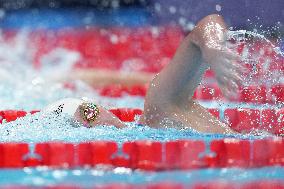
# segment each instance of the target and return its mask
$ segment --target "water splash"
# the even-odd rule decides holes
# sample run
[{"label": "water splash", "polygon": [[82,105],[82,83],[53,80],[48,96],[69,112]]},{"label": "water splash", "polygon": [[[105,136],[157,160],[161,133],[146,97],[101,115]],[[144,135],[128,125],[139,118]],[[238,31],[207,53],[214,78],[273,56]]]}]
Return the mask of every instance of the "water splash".
[{"label": "water splash", "polygon": [[165,141],[181,139],[201,139],[206,141],[210,141],[214,139],[227,138],[236,138],[247,139],[262,138],[263,136],[256,137],[249,135],[230,135],[198,133],[190,129],[176,129],[172,128],[158,129],[151,128],[147,126],[141,126],[134,122],[132,123],[127,123],[127,128],[119,129],[113,126],[101,126],[91,129],[84,127],[73,121],[73,119],[69,115],[63,114],[58,115],[41,113],[39,113],[32,115],[28,115],[25,117],[20,118],[13,122],[6,123],[1,125],[0,130],[1,142],[24,142],[33,143],[49,141],[81,142],[95,140],[109,140],[121,143],[128,141],[139,140],[148,140]]},{"label": "water splash", "polygon": [[90,99],[95,99],[98,103],[107,108],[127,107],[134,108],[143,108],[143,99],[140,97],[131,97],[126,95],[119,100],[99,96],[95,90],[84,82],[77,80],[68,81],[69,86],[73,88],[67,88],[64,82],[64,74],[68,74],[81,57],[80,53],[78,52],[63,48],[55,48],[42,55],[39,59],[40,69],[34,67],[34,63],[36,58],[37,45],[35,45],[30,41],[32,33],[28,30],[23,29],[11,37],[7,37],[5,33],[0,31],[0,62],[1,66],[0,71],[0,77],[1,81],[0,86],[0,102],[1,110],[12,109],[23,109],[28,111],[31,110],[40,109],[53,102],[63,98],[80,98],[84,97]]},{"label": "water splash", "polygon": [[[50,103],[62,98],[71,97],[79,97],[96,98],[97,102],[108,108],[121,107],[134,107],[143,108],[143,98],[126,96],[119,99],[112,99],[101,97],[94,91],[90,87],[79,81],[74,81],[74,85],[77,90],[71,90],[64,87],[64,84],[57,82],[57,76],[61,73],[69,72],[76,61],[80,56],[75,52],[65,49],[54,49],[43,56],[42,60],[43,70],[36,70],[32,65],[34,58],[34,52],[33,48],[26,48],[31,45],[28,40],[29,31],[23,31],[18,33],[11,43],[5,41],[3,36],[0,35],[1,40],[0,47],[3,51],[0,55],[0,62],[4,64],[1,68],[1,79],[5,82],[0,83],[0,103],[2,109],[23,109],[27,110],[40,109]],[[209,140],[218,138],[231,137],[242,137],[249,138],[252,136],[235,136],[202,134],[194,132],[190,129],[180,130],[168,128],[166,129],[155,129],[147,127],[140,127],[131,122],[127,128],[119,130],[114,127],[99,127],[91,130],[83,127],[74,128],[70,117],[63,116],[57,117],[46,117],[41,114],[37,114],[33,116],[29,115],[14,122],[1,125],[0,132],[3,141],[16,141],[39,142],[54,140],[70,141],[77,142],[91,140],[114,140],[118,142],[141,139],[159,140],[164,141],[184,138]],[[50,79],[49,75],[56,75]],[[56,69],[58,74],[53,74]]]},{"label": "water splash", "polygon": [[33,65],[36,54],[36,48],[30,41],[30,37],[31,33],[27,30],[23,29],[10,38],[6,37],[4,33],[0,33],[0,64],[1,62],[0,75],[1,82],[0,85],[0,101],[1,109],[23,109],[28,110],[39,109],[56,100],[67,97],[83,97],[81,96],[95,97],[96,93],[88,86],[82,82],[78,81],[73,81],[72,85],[79,90],[71,90],[64,87],[64,83],[60,82],[62,75],[70,72],[74,65],[80,58],[80,53],[69,50],[60,48],[56,48],[42,56],[39,60],[42,66],[42,69],[36,69]]},{"label": "water splash", "polygon": [[282,69],[283,65],[284,58],[284,54],[278,46],[273,42],[262,35],[251,31],[243,30],[239,30],[235,31],[228,31],[227,36],[227,40],[226,44],[228,48],[239,53],[241,55],[241,59],[240,63],[249,70],[243,76],[247,79],[245,79],[243,84],[244,86],[255,85],[262,85],[273,86],[271,85],[282,83],[284,74]]}]

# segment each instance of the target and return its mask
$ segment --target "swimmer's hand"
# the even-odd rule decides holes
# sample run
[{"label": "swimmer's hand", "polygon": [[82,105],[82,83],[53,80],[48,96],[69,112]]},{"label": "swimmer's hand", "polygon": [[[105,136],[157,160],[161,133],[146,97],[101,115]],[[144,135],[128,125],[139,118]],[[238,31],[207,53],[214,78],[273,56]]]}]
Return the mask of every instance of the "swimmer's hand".
[{"label": "swimmer's hand", "polygon": [[240,87],[243,83],[243,74],[245,71],[244,67],[240,64],[239,65],[238,60],[239,62],[241,57],[236,53],[227,48],[222,44],[219,45],[214,47],[211,47],[213,46],[203,48],[203,57],[205,61],[209,64],[211,68],[215,73],[217,81],[223,93],[226,97],[230,97],[235,96],[237,95]]},{"label": "swimmer's hand", "polygon": [[226,47],[227,32],[228,32],[227,28],[222,16],[218,15],[209,15],[200,21],[192,32],[189,36],[191,41],[197,46],[201,49],[203,61],[207,63],[211,68],[215,72],[217,81],[224,95],[227,97],[234,95],[236,95],[240,85],[243,83],[242,76],[244,72],[244,68],[237,62],[240,60],[240,56]]}]

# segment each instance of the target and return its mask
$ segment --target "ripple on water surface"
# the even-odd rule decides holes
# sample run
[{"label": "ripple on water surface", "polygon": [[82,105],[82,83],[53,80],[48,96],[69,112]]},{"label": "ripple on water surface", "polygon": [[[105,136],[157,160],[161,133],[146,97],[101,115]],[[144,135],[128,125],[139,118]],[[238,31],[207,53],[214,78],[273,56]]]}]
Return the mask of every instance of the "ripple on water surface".
[{"label": "ripple on water surface", "polygon": [[[26,110],[41,109],[48,104],[62,98],[71,97],[75,97],[80,98],[84,96],[94,99],[100,104],[108,108],[128,107],[143,108],[143,99],[139,98],[125,97],[118,99],[112,99],[100,97],[92,90],[87,86],[81,83],[75,83],[76,91],[72,91],[64,88],[62,84],[55,83],[50,76],[55,75],[54,71],[57,70],[57,74],[68,73],[77,59],[77,52],[73,52],[60,49],[54,49],[53,54],[46,55],[46,63],[43,70],[39,73],[32,69],[32,54],[28,50],[33,48],[26,48],[29,41],[25,34],[19,35],[18,40],[14,41],[16,45],[10,45],[1,41],[0,46],[2,52],[0,55],[1,63],[0,76],[1,80],[0,89],[0,103],[2,109],[22,109]],[[87,169],[65,170],[48,169],[44,167],[39,167],[34,169],[26,168],[19,170],[0,170],[0,186],[14,184],[40,186],[62,184],[69,183],[75,185],[88,185],[118,182],[123,182],[135,184],[142,184],[152,182],[174,181],[178,182],[187,183],[209,180],[222,179],[236,181],[249,181],[257,179],[284,179],[284,169],[279,167],[274,167],[255,169],[210,169],[183,171],[159,172],[149,172],[135,171],[124,168],[116,168],[112,170],[98,169]],[[33,143],[51,141],[80,142],[95,140],[111,140],[120,143],[136,140],[151,140],[164,141],[180,139],[200,139],[208,142],[214,139],[225,138],[234,138],[249,139],[262,138],[263,136],[257,137],[246,135],[201,134],[188,129],[179,130],[171,128],[160,129],[156,129],[145,126],[140,126],[135,123],[127,123],[128,127],[122,129],[118,129],[113,126],[103,126],[90,129],[83,127],[74,127],[71,116],[61,115],[56,117],[39,113],[33,115],[28,115],[13,122],[1,124],[0,129],[1,142],[24,142]],[[257,82],[256,84],[277,83],[283,75],[282,73],[270,73],[265,70],[263,80]],[[261,51],[253,49],[255,53],[249,54],[242,54],[243,62],[248,64],[257,65],[259,61],[254,61],[261,56]],[[248,31],[239,31],[237,32],[231,32],[231,38],[243,39]],[[59,64],[56,68],[53,66],[54,60],[60,60]],[[250,74],[251,79],[248,84],[255,82]],[[258,41],[264,37],[256,37]],[[250,36],[256,35],[249,32]],[[3,64],[7,62],[12,64]],[[232,48],[237,47],[235,44]]]},{"label": "ripple on water surface", "polygon": [[37,113],[33,115],[28,115],[25,117],[20,118],[13,122],[5,123],[0,127],[1,142],[11,141],[28,142],[60,141],[73,142],[80,142],[94,140],[110,140],[122,143],[126,141],[139,140],[151,140],[164,141],[180,139],[201,139],[207,141],[214,139],[229,137],[230,138],[240,138],[250,139],[257,138],[249,135],[233,135],[211,134],[202,134],[189,129],[182,129],[182,130],[171,128],[157,129],[139,125],[134,122],[132,123],[127,123],[127,128],[119,129],[113,126],[101,126],[94,128],[86,128],[79,125],[76,125],[68,115],[61,114],[56,116],[52,114]]},{"label": "ripple on water surface", "polygon": [[[95,99],[97,103],[108,108],[129,107],[143,108],[143,99],[134,97],[125,97],[114,100],[98,96],[91,88],[81,82],[74,82],[76,91],[66,89],[63,84],[56,83],[56,77],[51,77],[52,75],[59,76],[64,73],[69,73],[79,56],[77,52],[65,49],[54,49],[51,53],[46,55],[46,61],[42,63],[43,69],[39,71],[33,69],[31,65],[32,55],[26,47],[29,42],[27,32],[18,33],[18,40],[14,41],[14,45],[2,42],[0,46],[4,53],[1,54],[0,58],[4,60],[0,72],[0,76],[3,81],[0,85],[0,103],[2,109],[22,109],[26,110],[41,109],[48,104],[62,98],[69,97],[81,98],[85,96],[91,99]],[[74,127],[70,117],[63,115],[57,117],[47,116],[40,113],[34,115],[29,115],[14,122],[1,125],[0,130],[1,141],[39,142],[60,140],[58,141],[79,142],[93,140],[113,140],[121,143],[126,141],[147,139],[152,140],[165,141],[179,139],[201,139],[207,141],[214,139],[227,137],[234,138],[246,138],[251,139],[258,138],[248,135],[239,135],[201,134],[188,129],[179,130],[170,128],[160,129],[156,129],[145,126],[140,126],[135,123],[128,123],[128,127],[121,129],[103,126],[90,129],[82,127]],[[275,56],[283,58],[283,54],[269,41],[263,36],[247,31],[230,31],[228,39],[236,42],[229,47],[233,49],[244,42],[248,41],[253,51],[247,51],[251,57],[247,53],[242,55],[242,63],[250,63],[254,59],[253,64],[260,64],[259,58],[261,54],[253,45],[262,42],[272,50],[276,52]],[[272,83],[279,81],[279,74],[274,73],[266,75],[273,79]],[[11,64],[3,64],[6,62],[11,62]],[[54,60],[58,61],[55,65]],[[20,48],[14,48],[15,45]],[[251,41],[252,37],[255,41]],[[263,79],[267,82],[269,80]]]},{"label": "ripple on water surface", "polygon": [[146,184],[158,182],[176,182],[186,184],[190,184],[198,182],[213,181],[219,180],[238,183],[249,182],[256,180],[282,180],[284,176],[284,172],[283,168],[277,167],[267,167],[256,169],[240,169],[236,168],[224,169],[208,169],[184,171],[147,172],[137,170],[135,171],[125,168],[116,168],[112,170],[107,168],[87,169],[75,169],[71,170],[61,169],[51,170],[44,167],[39,167],[37,168],[27,168],[20,170],[0,170],[0,175],[4,175],[0,179],[0,185],[8,185],[13,181],[14,185],[42,186],[63,184],[81,186],[86,186],[86,187],[103,184],[116,183],[141,184]]}]

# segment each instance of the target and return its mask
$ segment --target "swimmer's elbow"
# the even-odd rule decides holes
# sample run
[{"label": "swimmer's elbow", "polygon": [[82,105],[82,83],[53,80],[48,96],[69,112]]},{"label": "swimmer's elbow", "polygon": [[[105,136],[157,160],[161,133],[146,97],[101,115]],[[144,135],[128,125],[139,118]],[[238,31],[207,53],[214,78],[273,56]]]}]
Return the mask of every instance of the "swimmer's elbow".
[{"label": "swimmer's elbow", "polygon": [[216,14],[212,14],[210,15],[209,15],[200,20],[196,25],[197,26],[193,29],[195,29],[199,28],[204,29],[207,24],[210,23],[217,23],[221,25],[225,26],[225,22],[223,16]]},{"label": "swimmer's elbow", "polygon": [[[214,23],[219,26],[225,31],[227,27],[224,20],[222,16],[217,14],[213,14],[205,17],[198,22],[195,27],[189,34],[185,39],[200,47],[201,48],[203,47],[206,41],[208,41],[208,38],[212,36],[208,35],[205,35],[208,27],[208,24],[214,24]],[[218,32],[213,31],[218,28],[220,28],[218,27],[211,27],[209,33],[213,35]],[[219,30],[218,31],[219,33]]]}]

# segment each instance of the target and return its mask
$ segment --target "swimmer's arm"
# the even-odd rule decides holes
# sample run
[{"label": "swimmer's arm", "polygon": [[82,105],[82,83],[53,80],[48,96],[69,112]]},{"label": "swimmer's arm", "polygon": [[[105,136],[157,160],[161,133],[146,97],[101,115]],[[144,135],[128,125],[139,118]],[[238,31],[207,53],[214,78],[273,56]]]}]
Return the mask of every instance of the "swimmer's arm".
[{"label": "swimmer's arm", "polygon": [[150,89],[148,97],[153,96],[152,92],[156,95],[159,91],[163,91],[163,94],[159,94],[159,98],[163,101],[170,102],[177,104],[180,106],[185,106],[184,102],[190,100],[195,90],[200,83],[205,70],[209,68],[211,61],[208,57],[215,56],[209,50],[208,44],[219,44],[219,32],[224,32],[225,30],[220,30],[212,28],[209,35],[206,28],[208,23],[211,23],[225,28],[225,24],[221,16],[217,15],[211,15],[206,17],[200,21],[192,32],[184,39],[182,43],[177,50],[174,57],[171,61],[152,82],[152,86]]},{"label": "swimmer's arm", "polygon": [[[201,81],[203,73],[209,68],[210,62],[206,57],[210,57],[207,53],[208,51],[206,46],[208,42],[212,45],[212,42],[219,43],[218,36],[220,31],[214,30],[210,31],[210,35],[206,35],[206,24],[211,23],[211,22],[225,28],[225,24],[222,18],[218,15],[210,15],[201,20],[194,29],[184,40],[180,46],[171,62],[155,78],[150,86],[146,97],[144,111],[145,121],[148,125],[155,126],[165,117],[170,117],[191,125],[193,129],[195,129],[199,131],[225,133],[228,129],[223,127],[222,123],[212,116],[203,108],[192,100],[193,93]],[[212,129],[206,127],[210,125],[218,125]],[[214,124],[210,121],[213,120]]]},{"label": "swimmer's arm", "polygon": [[84,81],[92,86],[97,87],[114,84],[120,84],[125,86],[140,85],[148,83],[151,81],[154,75],[152,73],[140,72],[133,72],[115,71],[111,70],[91,69],[76,69],[72,71],[72,72],[60,79],[61,81],[80,80]]}]

